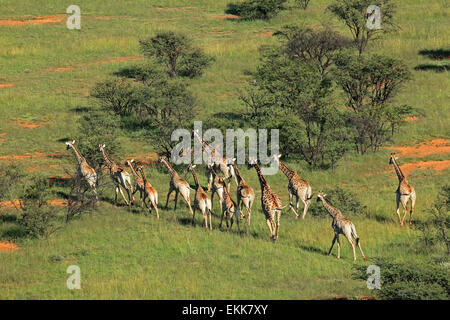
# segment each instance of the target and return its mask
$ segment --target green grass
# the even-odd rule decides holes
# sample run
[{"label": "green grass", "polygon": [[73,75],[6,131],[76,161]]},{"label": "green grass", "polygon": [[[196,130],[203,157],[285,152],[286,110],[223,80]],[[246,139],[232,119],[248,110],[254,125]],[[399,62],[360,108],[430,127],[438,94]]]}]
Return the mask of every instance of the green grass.
[{"label": "green grass", "polygon": [[[332,258],[326,255],[333,236],[330,218],[324,213],[324,218],[307,216],[305,221],[295,220],[292,212],[284,211],[281,222],[279,243],[270,243],[257,192],[250,229],[242,226],[243,232],[219,230],[218,203],[214,203],[213,232],[205,232],[201,226],[202,218],[197,211],[195,227],[190,224],[190,217],[184,204],[174,212],[172,200],[168,210],[160,210],[161,221],[140,211],[110,205],[114,193],[111,189],[97,212],[75,220],[46,240],[30,240],[22,237],[14,222],[14,213],[5,214],[0,221],[0,240],[12,240],[23,248],[17,252],[0,254],[0,299],[11,299],[326,299],[340,297],[355,298],[374,294],[367,289],[364,281],[352,280],[352,257],[350,245],[342,240],[341,260],[336,259],[336,246]],[[227,1],[78,1],[82,14],[82,30],[69,30],[61,23],[14,27],[0,26],[0,83],[14,83],[14,87],[0,88],[0,135],[0,156],[40,151],[45,155],[21,162],[25,170],[37,169],[48,175],[63,176],[65,168],[74,169],[73,156],[61,141],[77,134],[76,119],[83,115],[82,109],[96,103],[86,95],[96,82],[112,77],[113,73],[137,61],[103,64],[95,62],[139,54],[138,40],[161,30],[184,31],[217,60],[202,77],[192,81],[191,89],[198,97],[199,121],[219,112],[242,112],[244,107],[237,98],[237,91],[250,79],[243,71],[256,69],[259,46],[276,42],[274,38],[257,36],[263,32],[279,28],[285,24],[300,23],[313,26],[325,23],[348,35],[344,26],[324,10],[330,1],[312,1],[306,11],[295,9],[283,12],[271,21],[240,22],[213,18],[222,15]],[[396,98],[398,103],[411,105],[418,110],[420,119],[405,125],[394,137],[393,145],[412,145],[432,138],[450,138],[449,78],[447,72],[417,71],[413,67],[431,61],[417,53],[421,50],[445,48],[448,44],[445,35],[449,27],[449,9],[444,7],[444,1],[429,1],[423,4],[412,0],[397,1],[399,31],[371,44],[368,50],[387,54],[403,60],[410,67],[413,77]],[[312,185],[314,193],[338,185],[353,192],[370,211],[367,215],[348,216],[356,226],[364,251],[370,262],[377,256],[410,263],[432,260],[437,251],[422,247],[418,240],[421,233],[415,227],[399,229],[395,212],[395,190],[398,184],[393,169],[388,164],[389,149],[381,149],[378,153],[362,156],[348,154],[335,171],[309,170],[304,163],[289,162]],[[441,185],[448,181],[450,171],[416,170],[408,179],[416,190],[417,200],[414,218],[416,225],[425,224],[431,215],[427,212]],[[2,1],[2,18],[23,19],[25,15],[51,15],[64,13],[68,3],[61,1],[16,1]],[[151,154],[153,148],[141,140],[135,140],[127,135],[120,137],[122,160],[131,154]],[[159,192],[160,206],[164,205],[169,179],[166,171],[148,168],[148,177]],[[72,263],[81,267],[82,289],[71,291],[66,288],[67,268]],[[266,178],[285,205],[288,200],[287,179],[280,173]],[[16,120],[49,121],[48,125],[35,129],[17,127]],[[446,154],[417,158],[401,158],[399,163],[449,159]],[[260,189],[255,172],[241,168],[242,174],[256,190]],[[194,6],[198,9],[160,10],[155,8]],[[72,71],[54,72],[53,68],[74,66]],[[49,153],[61,153],[63,158],[48,158]],[[66,192],[67,188],[55,187],[54,192]],[[191,175],[183,172],[182,176],[192,182]],[[199,172],[201,183],[206,184],[205,176]],[[98,20],[102,16],[110,16],[111,20]],[[358,257],[358,265],[364,262]]]}]

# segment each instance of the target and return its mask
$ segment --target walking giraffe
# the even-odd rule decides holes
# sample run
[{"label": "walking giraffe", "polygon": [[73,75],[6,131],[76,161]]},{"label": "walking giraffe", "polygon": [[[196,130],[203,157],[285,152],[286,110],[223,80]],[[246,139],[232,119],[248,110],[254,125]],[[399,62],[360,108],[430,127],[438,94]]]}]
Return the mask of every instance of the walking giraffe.
[{"label": "walking giraffe", "polygon": [[332,241],[331,247],[328,253],[330,256],[335,242],[337,241],[338,251],[337,259],[340,259],[340,245],[339,234],[343,234],[347,239],[350,243],[352,247],[353,253],[354,262],[356,262],[355,246],[353,242],[352,237],[353,236],[364,260],[367,261],[360,244],[359,238],[356,232],[356,229],[353,223],[342,215],[341,211],[329,204],[325,199],[326,195],[321,192],[319,192],[317,199],[318,203],[321,200],[326,210],[330,215],[333,218],[332,223],[332,227],[334,231],[335,235]]},{"label": "walking giraffe", "polygon": [[[229,167],[227,164],[227,158],[223,157],[221,153],[217,149],[210,145],[205,141],[203,139],[198,132],[199,131],[194,130],[194,135],[197,139],[202,145],[202,150],[208,153],[209,160],[212,162],[214,169],[221,171],[224,176],[229,182],[233,176],[237,186],[238,183],[234,173],[234,169]],[[207,189],[208,193],[211,190],[213,179],[212,173],[209,171],[208,178],[208,184]],[[228,182],[228,191],[230,187]]]},{"label": "walking giraffe", "polygon": [[[226,221],[227,229],[229,226],[229,230],[231,230],[233,223],[233,216],[235,217],[237,226],[238,227],[238,231],[240,231],[239,224],[239,208],[231,197],[224,183],[223,183],[223,187],[224,195],[222,203],[222,208],[221,221],[219,227],[220,228],[221,228],[224,216]],[[231,224],[228,223],[229,219]],[[222,181],[223,182],[223,179],[221,179]]]},{"label": "walking giraffe", "polygon": [[133,195],[138,191],[139,191],[140,197],[140,206],[142,207],[144,197],[144,193],[145,189],[144,180],[139,175],[136,171],[133,165],[134,161],[134,159],[130,159],[132,160],[126,160],[126,164],[130,169],[133,175],[135,184],[134,185],[132,196]]},{"label": "walking giraffe", "polygon": [[159,162],[164,164],[167,168],[171,177],[170,184],[165,207],[167,210],[169,198],[172,192],[175,191],[175,199],[174,212],[176,209],[178,195],[180,192],[182,196],[187,203],[189,208],[189,213],[193,216],[193,212],[190,201],[190,187],[188,183],[180,177],[176,171],[171,167],[167,160],[163,159],[164,158],[159,158]]},{"label": "walking giraffe", "polygon": [[[397,207],[396,212],[399,218],[400,226],[403,226],[406,215],[408,210],[407,205],[409,200],[411,200],[411,207],[410,212],[409,225],[412,225],[412,217],[414,209],[416,198],[416,194],[414,189],[408,182],[405,176],[402,172],[396,161],[398,157],[397,158],[393,152],[390,156],[389,163],[393,165],[399,181],[399,185],[396,191],[396,203]],[[402,205],[404,212],[403,218],[401,218],[399,211],[399,207],[400,201]]]},{"label": "walking giraffe", "polygon": [[96,190],[97,180],[97,175],[94,169],[88,164],[86,160],[77,149],[74,145],[75,143],[75,139],[71,142],[69,141],[65,143],[66,145],[66,149],[72,148],[75,154],[78,163],[77,172],[77,179],[83,179],[87,182],[89,186],[93,191],[95,195],[97,202],[98,200],[98,195]]},{"label": "walking giraffe", "polygon": [[[105,149],[105,144],[99,144],[99,151],[102,152],[105,162],[105,163],[109,170],[111,179],[115,185],[115,198],[114,203],[117,204],[117,199],[119,191],[127,206],[131,205],[131,202],[135,200],[131,193],[133,192],[133,188],[131,182],[131,178],[129,173],[119,166],[107,156]],[[128,202],[123,193],[122,188],[126,190],[128,197]]]},{"label": "walking giraffe", "polygon": [[158,193],[157,191],[148,181],[146,177],[142,166],[138,166],[137,168],[140,172],[141,173],[144,185],[144,203],[151,214],[151,207],[147,206],[146,199],[148,196],[150,204],[155,208],[155,209],[158,220],[160,218],[158,208]]},{"label": "walking giraffe", "polygon": [[197,207],[202,213],[204,218],[206,230],[208,230],[208,215],[209,217],[209,226],[211,231],[212,228],[211,200],[203,189],[200,185],[196,174],[194,169],[196,165],[188,164],[188,170],[192,173],[196,188],[194,199],[193,220],[193,225],[195,221],[195,212]]},{"label": "walking giraffe", "polygon": [[[308,182],[300,178],[296,172],[296,171],[289,169],[280,159],[281,155],[274,155],[273,158],[276,163],[278,163],[279,167],[289,180],[288,189],[289,193],[290,209],[293,211],[297,219],[299,216],[298,212],[299,206],[299,198],[304,204],[304,210],[302,215],[302,219],[305,219],[308,209],[311,203],[312,193],[311,187]],[[292,202],[294,195],[296,198],[296,211],[294,208]]]},{"label": "walking giraffe", "polygon": [[[253,204],[255,198],[255,194],[253,189],[248,185],[240,173],[240,172],[235,161],[236,159],[235,157],[227,162],[228,166],[234,168],[234,173],[238,183],[237,188],[237,204],[241,211],[241,220],[243,216],[246,220],[245,221],[250,227],[251,213],[251,208]],[[245,206],[248,216],[249,217],[245,217],[242,210],[244,205]]]},{"label": "walking giraffe", "polygon": [[213,207],[213,202],[214,194],[217,194],[218,197],[221,210],[222,210],[222,205],[224,197],[224,189],[226,186],[225,182],[224,182],[223,178],[219,177],[215,171],[212,163],[208,163],[207,168],[211,175],[212,175],[211,198],[211,204]]},{"label": "walking giraffe", "polygon": [[[283,209],[281,201],[277,195],[272,191],[255,159],[250,159],[248,165],[249,168],[253,167],[255,168],[260,182],[261,188],[261,206],[264,214],[265,214],[267,226],[268,226],[271,238],[274,242],[278,240],[278,233],[282,209]],[[274,221],[276,216],[276,222]]]}]

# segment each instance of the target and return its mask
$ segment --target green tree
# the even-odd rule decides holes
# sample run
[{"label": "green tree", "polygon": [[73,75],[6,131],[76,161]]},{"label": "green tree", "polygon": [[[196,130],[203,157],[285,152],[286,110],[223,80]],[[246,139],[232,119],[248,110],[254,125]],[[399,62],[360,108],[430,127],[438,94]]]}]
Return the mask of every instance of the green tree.
[{"label": "green tree", "polygon": [[355,143],[357,150],[362,154],[370,150],[376,151],[385,142],[390,139],[389,133],[393,133],[396,126],[402,124],[404,118],[411,112],[412,108],[403,106],[398,107],[392,104],[394,98],[404,82],[410,78],[410,74],[406,66],[398,60],[380,55],[358,56],[347,52],[337,54],[335,60],[336,68],[334,72],[335,80],[345,93],[347,100],[347,107],[349,114],[349,120],[355,131]]},{"label": "green tree", "polygon": [[276,16],[280,11],[284,9],[284,5],[287,0],[247,0],[242,2],[236,3],[229,3],[224,13],[241,16],[240,17],[245,20],[251,20],[260,19],[267,20],[272,18]]},{"label": "green tree", "polygon": [[[383,34],[394,30],[397,28],[393,21],[393,16],[395,12],[395,7],[391,0],[336,0],[326,8],[347,26],[351,33],[353,38],[354,44],[358,50],[359,54],[361,54],[367,46],[369,40],[376,39]],[[367,13],[367,8],[372,5],[375,5],[379,7],[381,11],[380,29],[368,28],[367,21],[372,13]]]},{"label": "green tree", "polygon": [[205,68],[209,66],[213,60],[213,58],[206,55],[203,51],[192,44],[192,41],[182,34],[169,31],[170,32],[161,32],[150,38],[140,40],[140,49],[146,57],[153,58],[160,64],[164,66],[170,77],[182,76],[192,78],[202,75]]}]

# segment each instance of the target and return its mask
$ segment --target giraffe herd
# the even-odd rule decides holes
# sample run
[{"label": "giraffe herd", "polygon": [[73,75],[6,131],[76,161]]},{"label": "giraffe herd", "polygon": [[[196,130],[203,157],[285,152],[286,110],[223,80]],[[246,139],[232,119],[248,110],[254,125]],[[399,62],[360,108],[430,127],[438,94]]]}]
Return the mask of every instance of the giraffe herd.
[{"label": "giraffe herd", "polygon": [[[195,186],[195,190],[191,188],[189,183],[181,177],[165,158],[160,157],[158,161],[167,168],[170,178],[169,187],[165,207],[167,209],[170,196],[175,190],[174,210],[176,210],[178,196],[180,193],[188,207],[194,223],[196,209],[200,210],[203,216],[206,230],[212,230],[212,212],[214,195],[217,195],[221,213],[220,229],[224,218],[226,222],[227,228],[231,229],[235,220],[239,231],[239,221],[245,219],[245,223],[250,227],[252,205],[255,199],[255,191],[245,180],[240,172],[235,159],[228,159],[224,157],[208,144],[194,130],[194,136],[201,141],[203,151],[209,152],[210,157],[206,166],[208,179],[208,188],[206,192],[200,184],[193,165],[189,164],[187,168],[192,174]],[[126,160],[125,166],[129,167],[134,178],[134,186],[131,182],[131,176],[127,171],[116,164],[106,153],[104,144],[99,144],[99,150],[102,154],[115,187],[115,205],[119,192],[128,207],[135,202],[134,194],[139,190],[141,206],[145,205],[150,213],[153,207],[159,220],[158,201],[158,193],[147,179],[142,166],[135,166],[135,159]],[[274,193],[263,174],[258,162],[251,157],[248,162],[248,169],[255,168],[261,188],[261,206],[266,222],[271,240],[277,241],[282,210],[288,205],[283,206],[279,197]],[[332,227],[334,234],[331,247],[328,253],[330,255],[336,241],[338,249],[337,258],[340,259],[340,245],[339,234],[344,235],[352,247],[354,261],[356,261],[355,242],[358,247],[363,258],[366,261],[355,226],[352,222],[344,217],[340,210],[328,203],[323,192],[319,192],[317,196],[317,202],[322,202],[326,212],[332,217]],[[288,179],[289,207],[298,219],[299,199],[305,204],[301,219],[305,219],[312,197],[312,188],[308,182],[299,177],[296,171],[289,169],[280,159],[280,155],[274,155],[272,159]],[[400,225],[402,227],[408,210],[407,205],[411,199],[411,205],[409,222],[411,226],[416,197],[415,190],[408,182],[397,163],[398,156],[391,154],[389,158],[389,164],[393,165],[399,181],[399,185],[396,191],[397,213]],[[77,177],[86,181],[88,186],[94,193],[98,202],[97,185],[97,175],[95,171],[77,149],[74,140],[66,142],[67,149],[72,148],[78,163],[77,170]],[[230,178],[234,178],[236,185],[236,203],[230,195]],[[195,191],[193,207],[191,204],[190,194],[191,189]],[[403,209],[403,219],[398,209],[401,202]],[[129,199],[126,199],[122,189],[126,191]],[[295,209],[293,202],[294,196],[296,200]],[[223,178],[216,172],[222,173]],[[207,195],[211,191],[211,198]]]}]

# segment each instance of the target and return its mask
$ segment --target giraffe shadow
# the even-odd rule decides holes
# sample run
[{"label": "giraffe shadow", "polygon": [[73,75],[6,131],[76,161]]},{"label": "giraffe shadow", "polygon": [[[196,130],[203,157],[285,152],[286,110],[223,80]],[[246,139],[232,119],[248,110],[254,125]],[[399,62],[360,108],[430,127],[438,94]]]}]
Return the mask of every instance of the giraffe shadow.
[{"label": "giraffe shadow", "polygon": [[306,251],[317,253],[324,255],[328,255],[328,252],[325,251],[316,247],[310,246],[300,245],[299,248]]}]

